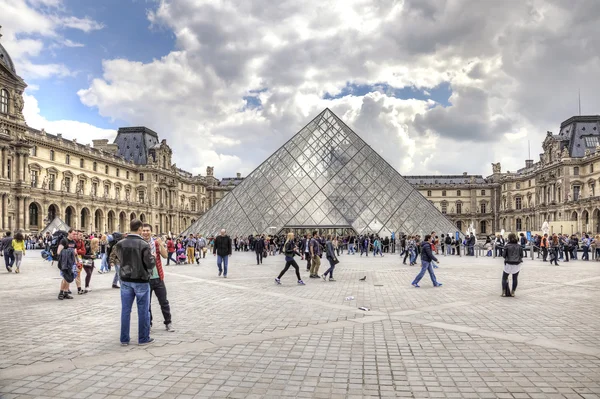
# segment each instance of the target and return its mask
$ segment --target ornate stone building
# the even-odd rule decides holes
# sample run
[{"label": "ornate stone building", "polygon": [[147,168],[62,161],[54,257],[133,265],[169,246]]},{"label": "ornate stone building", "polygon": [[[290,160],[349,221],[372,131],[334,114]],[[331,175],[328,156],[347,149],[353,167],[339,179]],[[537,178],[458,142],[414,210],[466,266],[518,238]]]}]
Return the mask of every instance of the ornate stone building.
[{"label": "ornate stone building", "polygon": [[173,152],[164,139],[160,140],[157,133],[145,127],[120,128],[113,144],[106,140],[93,140],[93,145],[84,144],[28,127],[23,116],[23,92],[27,85],[17,74],[10,56],[0,43],[0,192],[2,200],[0,204],[0,225],[3,230],[21,230],[28,233],[40,231],[57,216],[63,219],[69,226],[89,232],[127,231],[129,220],[136,217],[153,225],[155,231],[178,233],[184,230],[223,196],[226,181],[239,181],[241,177],[219,181],[213,175],[213,167],[208,167],[206,176],[195,175],[178,168],[172,161]]},{"label": "ornate stone building", "polygon": [[478,235],[483,236],[503,230],[507,232],[540,231],[543,223],[548,220],[551,233],[600,233],[600,192],[596,188],[600,183],[600,115],[590,116],[575,116],[561,123],[559,134],[547,133],[542,145],[543,151],[538,162],[526,159],[525,167],[514,172],[502,172],[499,163],[493,164],[493,174],[487,177],[467,175],[457,176],[405,176],[410,181],[464,232],[472,225]]}]

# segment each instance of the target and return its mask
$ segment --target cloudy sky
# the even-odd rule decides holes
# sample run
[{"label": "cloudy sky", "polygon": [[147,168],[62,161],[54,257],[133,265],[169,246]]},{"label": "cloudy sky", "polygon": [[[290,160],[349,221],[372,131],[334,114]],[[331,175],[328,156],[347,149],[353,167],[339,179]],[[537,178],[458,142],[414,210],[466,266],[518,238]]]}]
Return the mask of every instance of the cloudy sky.
[{"label": "cloudy sky", "polygon": [[472,173],[491,175],[491,162],[501,161],[504,171],[523,167],[529,140],[533,159],[537,159],[547,130],[557,132],[562,121],[578,113],[578,93],[581,89],[582,114],[600,114],[600,7],[599,0],[299,0],[265,1],[191,0],[0,0],[2,42],[12,56],[19,73],[27,82],[25,117],[31,126],[84,141],[113,137],[119,126],[144,125],[158,132],[174,149],[176,165],[203,175],[207,165],[214,166],[217,177],[247,174],[326,106],[332,109],[402,174]]}]

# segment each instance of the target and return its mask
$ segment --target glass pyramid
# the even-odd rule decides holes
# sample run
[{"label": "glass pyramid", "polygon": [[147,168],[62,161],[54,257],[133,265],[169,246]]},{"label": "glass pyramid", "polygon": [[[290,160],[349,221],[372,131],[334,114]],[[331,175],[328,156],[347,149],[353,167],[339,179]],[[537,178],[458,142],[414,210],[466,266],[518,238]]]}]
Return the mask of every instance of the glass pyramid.
[{"label": "glass pyramid", "polygon": [[214,235],[224,228],[230,236],[246,236],[252,234],[275,234],[286,228],[324,227],[331,228],[351,228],[357,233],[377,233],[381,236],[390,236],[391,232],[423,235],[435,231],[439,233],[454,233],[457,229],[449,220],[415,189],[392,167],[329,109],[325,109],[257,168],[219,202],[183,233]]}]

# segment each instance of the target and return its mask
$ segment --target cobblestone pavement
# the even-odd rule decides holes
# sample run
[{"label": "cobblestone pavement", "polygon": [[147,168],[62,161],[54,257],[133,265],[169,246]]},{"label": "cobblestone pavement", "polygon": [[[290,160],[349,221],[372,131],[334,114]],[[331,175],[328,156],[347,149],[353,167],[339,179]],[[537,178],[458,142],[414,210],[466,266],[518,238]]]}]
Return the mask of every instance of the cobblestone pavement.
[{"label": "cobblestone pavement", "polygon": [[[111,288],[112,274],[93,274],[91,293],[63,301],[56,300],[59,282],[57,269],[39,258],[39,252],[29,251],[20,274],[0,272],[2,310],[0,320],[0,398],[64,397],[73,398],[311,397],[320,398],[374,397],[539,398],[600,398],[600,262],[573,261],[554,267],[537,260],[527,260],[521,273],[516,298],[500,298],[501,260],[488,258],[443,257],[436,273],[444,287],[434,288],[426,275],[419,290],[409,286],[419,268],[403,265],[396,254],[379,258],[342,255],[335,272],[336,282],[308,279],[304,262],[299,261],[307,286],[297,286],[292,268],[279,287],[272,282],[284,263],[283,256],[269,257],[258,267],[252,253],[233,253],[228,279],[217,278],[216,260],[210,255],[198,265],[166,267],[166,282],[176,333],[164,332],[161,313],[155,314],[154,346],[119,346],[120,300],[119,291]],[[137,334],[137,315],[134,306],[131,329],[133,342]],[[363,305],[371,310],[367,312],[357,309]],[[160,310],[154,298],[155,311]]]}]

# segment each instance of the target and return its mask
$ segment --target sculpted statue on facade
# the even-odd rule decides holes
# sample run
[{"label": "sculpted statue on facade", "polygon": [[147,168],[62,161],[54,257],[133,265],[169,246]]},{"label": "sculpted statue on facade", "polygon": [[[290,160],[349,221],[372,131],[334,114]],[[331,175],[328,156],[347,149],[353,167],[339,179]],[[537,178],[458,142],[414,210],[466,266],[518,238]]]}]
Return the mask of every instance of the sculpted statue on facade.
[{"label": "sculpted statue on facade", "polygon": [[567,147],[563,148],[562,152],[562,156],[560,157],[565,158],[569,157],[569,153]]},{"label": "sculpted statue on facade", "polygon": [[47,189],[48,185],[48,178],[49,177],[45,176],[43,181],[42,184],[42,189]]},{"label": "sculpted statue on facade", "polygon": [[64,178],[62,179],[61,180],[61,192],[66,192],[66,183]]},{"label": "sculpted statue on facade", "polygon": [[501,173],[501,166],[500,162],[496,163],[492,163],[492,167],[494,175],[496,173]]},{"label": "sculpted statue on facade", "polygon": [[24,108],[24,101],[22,95],[22,93],[20,92],[15,91],[13,94],[14,103],[14,107],[16,115],[22,119],[23,119],[23,114],[22,112]]}]

